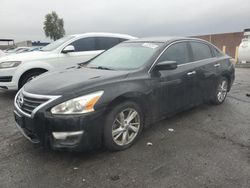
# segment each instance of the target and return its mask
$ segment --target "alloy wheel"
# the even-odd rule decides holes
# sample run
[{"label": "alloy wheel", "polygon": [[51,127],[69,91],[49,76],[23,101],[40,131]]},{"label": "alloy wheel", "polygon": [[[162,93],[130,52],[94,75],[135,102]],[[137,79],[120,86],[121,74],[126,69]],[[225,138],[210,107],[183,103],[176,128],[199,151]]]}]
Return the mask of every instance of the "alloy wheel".
[{"label": "alloy wheel", "polygon": [[217,94],[217,98],[219,102],[223,102],[227,94],[228,87],[228,83],[227,80],[223,79],[220,83],[218,87]]},{"label": "alloy wheel", "polygon": [[140,129],[141,123],[140,116],[138,112],[134,109],[132,108],[128,108],[118,113],[113,123],[112,130],[112,136],[113,140],[117,145],[122,146],[128,145],[130,143],[135,139]]}]

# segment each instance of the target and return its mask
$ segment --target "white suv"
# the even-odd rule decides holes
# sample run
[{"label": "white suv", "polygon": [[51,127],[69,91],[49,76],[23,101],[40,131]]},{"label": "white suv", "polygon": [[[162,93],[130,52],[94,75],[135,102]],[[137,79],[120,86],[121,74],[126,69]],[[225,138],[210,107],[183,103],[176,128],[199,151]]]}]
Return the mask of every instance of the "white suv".
[{"label": "white suv", "polygon": [[20,89],[23,85],[35,77],[47,71],[67,67],[81,63],[87,61],[104,51],[112,47],[121,42],[127,40],[134,39],[136,38],[128,35],[109,33],[86,33],[84,34],[80,34],[67,36],[56,41],[44,47],[39,51],[30,52],[5,56],[0,58],[0,88],[12,90],[16,90]]}]

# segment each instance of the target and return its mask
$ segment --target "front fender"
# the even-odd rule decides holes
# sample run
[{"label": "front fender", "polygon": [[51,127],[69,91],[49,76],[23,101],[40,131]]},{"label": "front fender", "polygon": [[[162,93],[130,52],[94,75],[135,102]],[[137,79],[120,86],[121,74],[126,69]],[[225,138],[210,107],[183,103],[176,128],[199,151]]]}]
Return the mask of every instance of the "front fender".
[{"label": "front fender", "polygon": [[118,82],[115,84],[106,85],[104,90],[104,94],[99,104],[96,105],[97,109],[98,108],[106,107],[109,111],[113,106],[118,104],[127,100],[131,100],[137,102],[141,108],[145,117],[146,123],[147,123],[151,121],[151,117],[154,117],[154,114],[151,109],[152,105],[151,95],[152,93],[152,89],[145,80],[135,80],[131,81],[124,81]]},{"label": "front fender", "polygon": [[26,72],[33,69],[44,69],[48,71],[53,70],[54,68],[54,67],[47,63],[42,61],[32,61],[30,62],[22,62],[22,64],[18,66],[18,67],[13,76],[13,81],[16,83],[18,83],[21,76]]}]

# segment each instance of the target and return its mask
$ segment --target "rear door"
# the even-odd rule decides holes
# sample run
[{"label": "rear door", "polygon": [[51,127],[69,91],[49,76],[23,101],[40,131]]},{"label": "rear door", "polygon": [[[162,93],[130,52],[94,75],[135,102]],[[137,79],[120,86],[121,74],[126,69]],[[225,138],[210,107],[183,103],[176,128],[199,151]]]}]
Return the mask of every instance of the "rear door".
[{"label": "rear door", "polygon": [[216,58],[210,46],[206,43],[198,41],[190,41],[189,43],[192,51],[193,61],[195,65],[195,69],[197,74],[197,82],[195,86],[196,94],[195,100],[194,102],[195,104],[199,104],[201,103],[209,100],[211,95],[214,90],[216,81],[218,80],[218,73],[220,66],[219,62],[216,62]]},{"label": "rear door", "polygon": [[191,105],[193,98],[194,92],[194,85],[196,81],[196,73],[193,64],[190,63],[191,59],[191,54],[188,42],[176,42],[169,47],[161,56],[158,60],[157,63],[164,61],[177,61],[178,65],[177,69],[173,70],[168,70],[160,71],[158,77],[160,98],[159,96],[159,105],[161,109],[162,114],[170,113],[181,110],[187,108]]}]

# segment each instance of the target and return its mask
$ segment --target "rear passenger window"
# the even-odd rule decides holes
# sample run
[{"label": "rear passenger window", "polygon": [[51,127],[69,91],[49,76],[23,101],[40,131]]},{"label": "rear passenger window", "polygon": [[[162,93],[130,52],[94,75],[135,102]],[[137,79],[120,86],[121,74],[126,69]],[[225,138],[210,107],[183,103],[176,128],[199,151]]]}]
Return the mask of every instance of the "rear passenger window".
[{"label": "rear passenger window", "polygon": [[190,61],[189,54],[188,46],[186,42],[182,42],[174,44],[167,49],[162,55],[159,59],[158,62],[167,61],[175,61],[178,63],[176,64],[181,64],[188,63]]},{"label": "rear passenger window", "polygon": [[190,42],[191,48],[193,52],[193,55],[194,61],[197,61],[205,59],[212,58],[213,56],[211,50],[209,46],[203,43],[197,42]]},{"label": "rear passenger window", "polygon": [[86,51],[92,51],[96,50],[95,39],[95,37],[89,37],[87,38],[83,38],[75,41],[70,44],[71,45],[73,45],[75,49],[75,52]]},{"label": "rear passenger window", "polygon": [[119,41],[122,42],[129,40],[130,39],[119,38]]},{"label": "rear passenger window", "polygon": [[113,47],[114,46],[121,42],[121,39],[120,38],[108,37],[98,37],[96,38],[97,50],[106,50]]},{"label": "rear passenger window", "polygon": [[219,50],[214,47],[212,47],[214,54],[216,57],[220,57],[223,56],[222,52],[219,51]]}]

